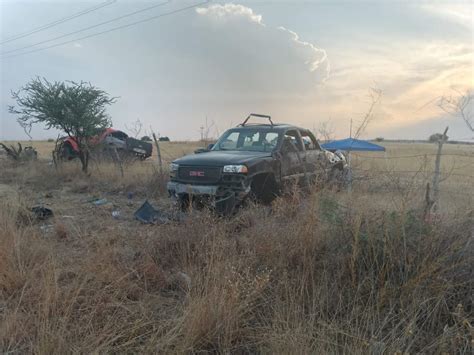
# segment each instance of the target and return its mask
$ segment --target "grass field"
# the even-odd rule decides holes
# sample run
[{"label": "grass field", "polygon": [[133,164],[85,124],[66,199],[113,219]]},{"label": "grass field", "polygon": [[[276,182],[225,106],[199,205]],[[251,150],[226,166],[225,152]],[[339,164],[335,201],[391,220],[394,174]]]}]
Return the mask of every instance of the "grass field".
[{"label": "grass field", "polygon": [[[204,147],[206,145],[201,142],[160,142],[160,146],[162,151],[162,156],[163,160],[167,162],[178,157],[191,153],[196,149],[200,147]],[[33,146],[37,150],[40,159],[46,160],[51,159],[51,154],[54,149],[55,143],[46,141],[19,141],[24,146]],[[153,148],[153,155],[152,160],[156,160],[156,156],[157,152],[155,146]],[[16,141],[14,142],[6,141],[5,144],[9,145],[18,143]]]},{"label": "grass field", "polygon": [[[354,184],[360,187],[359,192],[369,192],[373,195],[377,196],[377,200],[383,202],[392,202],[400,196],[401,185],[412,197],[422,201],[424,192],[424,186],[432,181],[437,148],[435,144],[425,143],[399,143],[381,142],[387,152],[354,152],[351,156],[352,165],[354,170]],[[442,181],[441,186],[441,192],[444,203],[440,206],[446,210],[458,207],[465,208],[474,205],[474,193],[473,189],[474,171],[474,145],[452,144],[446,144],[443,148],[443,154],[441,162]],[[190,153],[207,144],[200,142],[161,142],[160,146],[163,164],[166,170],[172,160]],[[136,164],[125,172],[127,176],[121,180],[134,179],[146,179],[157,171],[157,152],[154,146],[153,156],[142,164]],[[35,141],[31,142],[21,142],[24,146],[31,145],[37,149],[40,159],[44,161],[51,160],[51,153],[54,148],[54,143],[45,141]],[[119,170],[112,167],[106,168],[96,164],[97,174],[110,178],[117,179]],[[381,196],[376,195],[380,190]]]},{"label": "grass field", "polygon": [[[133,213],[147,198],[156,208],[167,209],[170,205],[164,189],[167,177],[159,175],[155,156],[148,161],[126,164],[123,177],[117,166],[109,162],[92,163],[90,177],[82,174],[77,162],[64,163],[57,170],[49,163],[53,142],[31,142],[39,153],[39,161],[21,166],[0,158],[0,352],[5,353],[203,353],[399,353],[471,353],[473,344],[474,239],[474,146],[446,144],[443,150],[440,213],[428,216],[423,213],[425,186],[432,178],[436,147],[431,144],[381,143],[387,147],[387,153],[353,153],[354,182],[352,192],[315,189],[311,194],[294,191],[276,199],[271,206],[249,206],[232,219],[219,219],[205,211],[191,211],[183,221],[159,225],[144,225],[133,219]],[[161,143],[164,163],[195,150],[201,144],[193,142]],[[35,204],[44,204],[54,210],[54,217],[44,221],[34,219],[28,210]],[[96,207],[91,201],[104,197],[108,203]],[[113,211],[119,212],[118,219],[112,216]]]}]

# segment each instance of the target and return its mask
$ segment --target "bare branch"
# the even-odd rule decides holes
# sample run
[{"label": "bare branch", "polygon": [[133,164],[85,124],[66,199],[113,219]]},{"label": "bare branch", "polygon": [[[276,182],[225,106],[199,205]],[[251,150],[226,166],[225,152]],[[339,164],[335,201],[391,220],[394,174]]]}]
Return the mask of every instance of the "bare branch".
[{"label": "bare branch", "polygon": [[317,137],[318,140],[327,142],[333,140],[334,138],[334,126],[332,125],[331,118],[330,118],[326,121],[320,122],[317,128],[315,133]]},{"label": "bare branch", "polygon": [[354,135],[354,138],[359,138],[365,131],[369,123],[373,120],[374,116],[374,111],[376,107],[380,101],[382,96],[382,92],[380,89],[374,88],[369,89],[369,94],[371,102],[368,110],[364,116],[361,122]]},{"label": "bare branch", "polygon": [[134,136],[134,138],[138,138],[143,128],[143,124],[138,117],[137,120],[133,122],[131,126],[130,127],[126,125],[125,126],[127,130],[131,132]]},{"label": "bare branch", "polygon": [[474,92],[469,90],[464,93],[462,93],[456,90],[457,96],[443,96],[438,99],[437,104],[443,111],[455,117],[460,117],[465,123],[471,132],[474,132]]}]

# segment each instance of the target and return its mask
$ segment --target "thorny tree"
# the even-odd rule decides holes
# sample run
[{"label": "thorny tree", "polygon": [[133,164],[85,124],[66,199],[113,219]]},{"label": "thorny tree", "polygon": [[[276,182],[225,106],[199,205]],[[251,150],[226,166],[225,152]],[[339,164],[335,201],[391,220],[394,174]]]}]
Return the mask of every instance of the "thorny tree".
[{"label": "thorny tree", "polygon": [[443,96],[439,98],[437,103],[440,108],[444,111],[454,116],[459,116],[465,123],[470,131],[474,133],[474,91],[467,91],[464,93],[457,91],[458,96]]},{"label": "thorny tree", "polygon": [[97,88],[86,82],[50,82],[45,79],[36,78],[32,80],[17,92],[12,92],[12,97],[17,101],[17,107],[9,106],[9,112],[20,116],[16,119],[28,134],[33,125],[39,123],[44,124],[47,129],[54,128],[63,131],[78,143],[78,153],[81,163],[83,172],[87,173],[89,160],[89,154],[88,139],[102,129],[110,127],[111,123],[110,118],[106,112],[106,106],[114,103],[116,98],[110,97],[109,94]]}]

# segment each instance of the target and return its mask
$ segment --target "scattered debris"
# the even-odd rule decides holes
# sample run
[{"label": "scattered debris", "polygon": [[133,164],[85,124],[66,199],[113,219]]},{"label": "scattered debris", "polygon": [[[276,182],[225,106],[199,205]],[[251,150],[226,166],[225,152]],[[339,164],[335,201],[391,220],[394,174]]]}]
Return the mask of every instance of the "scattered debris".
[{"label": "scattered debris", "polygon": [[33,206],[31,209],[35,216],[38,220],[45,220],[53,216],[53,211],[50,209],[40,205],[41,206]]},{"label": "scattered debris", "polygon": [[144,223],[153,224],[158,223],[163,224],[168,223],[172,221],[179,221],[183,218],[181,214],[175,214],[158,210],[156,209],[146,200],[138,210],[134,214],[135,218],[140,221]]},{"label": "scattered debris", "polygon": [[112,217],[115,219],[120,219],[121,215],[120,211],[116,210],[112,211]]},{"label": "scattered debris", "polygon": [[105,198],[101,198],[103,199],[97,199],[92,201],[93,204],[97,206],[99,206],[104,205],[108,203],[108,200]]},{"label": "scattered debris", "polygon": [[44,224],[46,225],[42,225],[39,227],[42,232],[46,233],[52,231],[54,227],[52,224]]},{"label": "scattered debris", "polygon": [[128,192],[127,197],[128,201],[127,199],[127,204],[128,206],[132,206],[133,204],[133,200],[132,202],[133,196],[133,192]]},{"label": "scattered debris", "polygon": [[10,145],[9,147],[2,143],[0,143],[0,145],[6,153],[8,157],[18,162],[21,161],[29,161],[36,160],[38,155],[36,149],[31,146],[28,146],[23,148],[20,142],[17,143],[18,147],[17,149],[14,145]]},{"label": "scattered debris", "polygon": [[140,221],[144,223],[156,223],[154,222],[166,223],[168,222],[168,218],[163,218],[163,217],[160,212],[160,211],[157,210],[146,200],[142,205],[134,214],[135,218]]}]

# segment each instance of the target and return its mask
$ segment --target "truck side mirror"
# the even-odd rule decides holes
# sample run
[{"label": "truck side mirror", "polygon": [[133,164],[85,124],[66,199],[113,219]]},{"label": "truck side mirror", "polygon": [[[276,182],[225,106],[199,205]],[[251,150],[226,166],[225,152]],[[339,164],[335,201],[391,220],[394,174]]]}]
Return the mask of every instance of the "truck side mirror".
[{"label": "truck side mirror", "polygon": [[208,145],[207,150],[212,150],[212,149],[214,146],[214,144],[212,143]]}]

